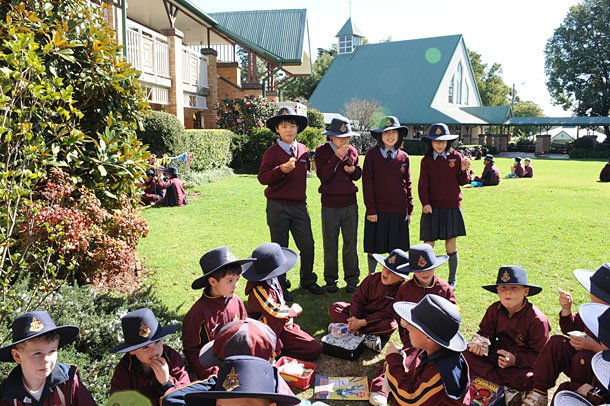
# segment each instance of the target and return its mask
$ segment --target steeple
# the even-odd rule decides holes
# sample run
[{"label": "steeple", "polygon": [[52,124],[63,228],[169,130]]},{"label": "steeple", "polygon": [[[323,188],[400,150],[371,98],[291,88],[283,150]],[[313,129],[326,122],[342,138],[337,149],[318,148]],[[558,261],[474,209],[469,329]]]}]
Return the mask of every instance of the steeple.
[{"label": "steeple", "polygon": [[362,44],[362,39],[365,37],[362,33],[360,29],[353,23],[351,17],[350,17],[336,35],[339,41],[339,54],[350,53],[354,51],[356,47]]}]

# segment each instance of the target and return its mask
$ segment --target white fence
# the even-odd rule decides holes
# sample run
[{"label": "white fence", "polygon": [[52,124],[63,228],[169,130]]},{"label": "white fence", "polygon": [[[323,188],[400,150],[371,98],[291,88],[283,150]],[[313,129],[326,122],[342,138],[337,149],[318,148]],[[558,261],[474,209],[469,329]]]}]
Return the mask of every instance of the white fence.
[{"label": "white fence", "polygon": [[127,36],[127,59],[134,67],[143,72],[154,77],[170,78],[169,61],[169,47],[167,37],[145,27],[132,21],[128,21]]}]

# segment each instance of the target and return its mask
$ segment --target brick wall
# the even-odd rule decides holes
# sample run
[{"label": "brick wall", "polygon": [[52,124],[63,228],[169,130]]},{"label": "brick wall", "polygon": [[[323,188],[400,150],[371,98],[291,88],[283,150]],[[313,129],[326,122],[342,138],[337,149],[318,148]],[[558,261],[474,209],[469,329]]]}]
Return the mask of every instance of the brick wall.
[{"label": "brick wall", "polygon": [[219,100],[219,77],[217,67],[217,51],[210,48],[205,48],[201,50],[202,55],[206,55],[208,58],[208,78],[209,94],[207,97],[207,104],[208,108],[204,112],[204,128],[216,128],[216,114],[215,107]]}]

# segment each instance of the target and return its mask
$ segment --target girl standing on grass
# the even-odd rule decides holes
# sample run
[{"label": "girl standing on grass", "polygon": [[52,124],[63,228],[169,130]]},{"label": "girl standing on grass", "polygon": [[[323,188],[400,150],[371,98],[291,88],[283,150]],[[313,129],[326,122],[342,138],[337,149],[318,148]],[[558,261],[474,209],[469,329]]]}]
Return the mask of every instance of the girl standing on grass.
[{"label": "girl standing on grass", "polygon": [[420,223],[420,239],[434,248],[435,240],[444,240],[446,252],[449,256],[449,284],[455,289],[458,264],[457,237],[466,235],[465,225],[461,211],[462,192],[459,187],[470,182],[470,159],[462,157],[460,153],[451,148],[451,143],[459,137],[450,133],[446,124],[438,123],[432,125],[427,135],[423,136],[421,140],[427,143],[427,150],[421,162],[421,166],[418,190],[423,212]]},{"label": "girl standing on grass", "polygon": [[366,216],[364,234],[364,249],[368,256],[368,267],[369,273],[375,272],[377,262],[371,254],[379,254],[388,253],[397,248],[405,251],[409,249],[409,231],[408,227],[413,209],[412,185],[410,171],[409,156],[400,149],[403,139],[408,133],[407,127],[401,126],[397,118],[393,116],[383,118],[383,128],[371,130],[371,134],[377,139],[377,145],[366,153],[362,174],[363,192],[366,209]]}]

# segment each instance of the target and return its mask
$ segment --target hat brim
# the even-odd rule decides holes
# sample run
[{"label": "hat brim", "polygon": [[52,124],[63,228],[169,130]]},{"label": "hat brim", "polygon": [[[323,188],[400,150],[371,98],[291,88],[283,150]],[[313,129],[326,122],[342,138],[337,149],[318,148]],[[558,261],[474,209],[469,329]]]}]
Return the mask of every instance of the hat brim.
[{"label": "hat brim", "polygon": [[222,361],[214,355],[213,347],[215,340],[211,340],[202,347],[199,353],[199,357],[198,359],[200,364],[204,366],[220,366],[222,363]]},{"label": "hat brim", "polygon": [[[301,401],[298,397],[284,394],[272,393],[250,392],[245,392],[210,391],[206,392],[190,393],[185,396],[186,405],[196,406],[201,405],[215,405],[215,399],[222,399],[247,398],[258,398],[267,399],[276,402],[278,406],[287,406],[298,405]],[[204,403],[200,401],[204,399]],[[206,401],[210,399],[210,403]]]},{"label": "hat brim", "polygon": [[431,265],[425,268],[419,269],[414,269],[407,265],[407,269],[411,272],[413,273],[424,272],[438,267],[445,263],[449,259],[449,255],[438,255],[440,256],[436,256],[436,261]]},{"label": "hat brim", "polygon": [[408,264],[405,264],[400,266],[395,270],[392,269],[388,267],[385,263],[385,259],[382,255],[378,254],[372,254],[373,258],[381,265],[385,268],[387,269],[394,274],[405,279],[407,279],[408,278],[411,271],[408,268]]},{"label": "hat brim", "polygon": [[606,351],[601,351],[595,354],[592,359],[591,362],[592,369],[595,375],[602,385],[608,390],[610,383],[610,350],[604,350]]},{"label": "hat brim", "polygon": [[591,278],[596,271],[583,269],[577,269],[573,271],[575,277],[588,292],[607,303],[610,303],[610,294],[597,286],[591,283]]},{"label": "hat brim", "polygon": [[373,129],[370,131],[374,138],[379,139],[379,137],[383,132],[391,130],[398,130],[399,134],[403,139],[407,137],[409,132],[408,128],[404,126],[390,126],[392,127],[388,127],[381,129]]},{"label": "hat brim", "polygon": [[0,349],[0,362],[15,362],[11,351],[16,345],[43,335],[55,332],[60,336],[58,348],[61,348],[69,344],[75,340],[80,331],[79,327],[70,325],[58,326],[52,329],[46,330],[39,333],[17,341]]},{"label": "hat brim", "polygon": [[400,317],[405,320],[439,345],[452,351],[461,352],[467,349],[467,343],[463,336],[458,332],[448,341],[443,340],[425,328],[425,324],[412,316],[412,309],[418,304],[413,302],[397,302],[393,304],[393,308]]},{"label": "hat brim", "polygon": [[[579,315],[586,327],[590,330],[593,335],[599,339],[600,327],[598,318],[610,307],[604,304],[596,303],[584,303],[579,308]],[[602,342],[602,344],[608,346],[610,343],[606,343]]]},{"label": "hat brim", "polygon": [[421,140],[436,141],[452,141],[456,140],[459,136],[460,135],[452,134],[445,134],[447,135],[442,135],[433,137],[426,135],[422,136]]},{"label": "hat brim", "polygon": [[133,345],[127,343],[123,343],[116,346],[110,350],[113,353],[124,353],[136,350],[150,344],[176,332],[180,329],[180,325],[173,325],[169,326],[159,326],[154,336],[144,342]]},{"label": "hat brim", "polygon": [[497,286],[523,286],[529,288],[529,292],[527,296],[528,297],[534,296],[538,294],[542,291],[542,288],[538,286],[534,285],[526,285],[515,283],[504,283],[506,284],[502,284],[498,285],[499,284],[491,285],[483,285],[482,288],[491,292],[497,294]]},{"label": "hat brim", "polygon": [[250,263],[255,261],[257,259],[251,258],[246,258],[225,263],[213,269],[202,276],[194,280],[191,285],[191,289],[200,289],[205,288],[208,284],[208,279],[213,273],[232,265],[238,265],[242,266],[242,273],[244,270],[243,265]]},{"label": "hat brim", "polygon": [[340,138],[343,138],[357,136],[360,134],[353,132],[343,133],[339,133],[331,131],[326,131],[321,134],[328,136],[332,136]]},{"label": "hat brim", "polygon": [[289,114],[285,114],[287,115],[283,115],[275,116],[270,118],[266,121],[266,125],[268,129],[277,134],[277,127],[280,122],[289,119],[294,120],[296,123],[298,128],[297,133],[301,133],[308,125],[308,121],[307,117],[301,115],[295,114],[296,115]]},{"label": "hat brim", "polygon": [[566,390],[563,390],[556,393],[554,398],[553,405],[558,406],[592,406],[592,404],[585,399],[585,398],[578,394],[578,393]]},{"label": "hat brim", "polygon": [[298,254],[294,251],[288,248],[281,247],[281,251],[282,250],[286,259],[284,263],[266,274],[257,273],[255,268],[252,262],[244,267],[244,271],[242,274],[243,277],[249,281],[263,281],[268,280],[286,273],[295,265],[298,260]]}]

